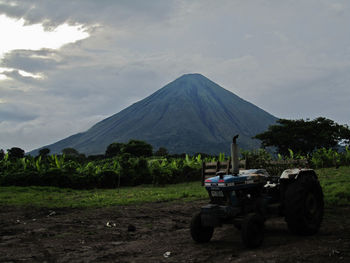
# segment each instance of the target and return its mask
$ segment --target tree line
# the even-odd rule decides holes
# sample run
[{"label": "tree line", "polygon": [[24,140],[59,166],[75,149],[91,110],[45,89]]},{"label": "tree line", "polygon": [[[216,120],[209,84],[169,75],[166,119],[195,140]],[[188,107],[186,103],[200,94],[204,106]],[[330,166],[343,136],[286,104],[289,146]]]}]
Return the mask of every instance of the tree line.
[{"label": "tree line", "polygon": [[[62,150],[62,154],[51,154],[48,148],[41,149],[38,156],[25,156],[24,150],[14,147],[5,152],[0,149],[0,185],[43,185],[76,188],[83,188],[131,186],[142,184],[149,184],[160,185],[172,183],[186,182],[201,179],[200,172],[202,162],[224,161],[229,158],[222,153],[218,156],[212,156],[201,154],[190,156],[186,154],[170,154],[163,146],[154,152],[152,146],[146,142],[137,140],[131,140],[126,143],[115,142],[109,145],[103,155],[86,157],[73,148],[66,148]],[[325,118],[318,118],[314,120],[279,120],[276,125],[272,126],[265,132],[254,137],[260,139],[263,147],[270,150],[263,149],[248,151],[241,151],[241,157],[250,164],[248,168],[266,168],[270,165],[272,160],[286,160],[303,159],[308,160],[310,165],[314,168],[345,165],[350,165],[350,151],[349,147],[350,135],[349,128],[335,123]],[[281,167],[277,167],[270,172],[280,173]]]},{"label": "tree line", "polygon": [[[170,154],[165,147],[160,147],[155,151],[153,153],[153,146],[144,141],[131,139],[128,143],[115,142],[111,143],[106,149],[104,154],[86,156],[85,154],[80,152],[74,148],[70,147],[62,149],[61,154],[66,156],[66,158],[81,162],[85,161],[102,160],[100,159],[110,158],[121,155],[126,154],[135,157],[152,157],[150,156],[161,157],[185,158],[186,153],[176,154]],[[24,150],[18,147],[11,147],[13,148],[7,149],[7,153],[10,159],[17,159],[22,158],[26,155]],[[45,158],[50,155],[50,148],[41,148],[39,152],[38,156]],[[0,149],[0,161],[4,158],[6,152],[2,149]],[[204,153],[196,153],[208,158],[211,155]]]}]

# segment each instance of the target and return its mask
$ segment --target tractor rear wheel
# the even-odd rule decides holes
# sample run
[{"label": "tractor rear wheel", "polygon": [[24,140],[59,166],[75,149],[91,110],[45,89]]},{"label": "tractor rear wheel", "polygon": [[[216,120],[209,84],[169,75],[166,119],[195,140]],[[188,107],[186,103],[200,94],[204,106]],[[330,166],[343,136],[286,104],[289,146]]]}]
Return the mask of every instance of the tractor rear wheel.
[{"label": "tractor rear wheel", "polygon": [[214,231],[214,227],[207,226],[203,226],[201,220],[201,213],[198,213],[194,215],[191,221],[190,228],[192,239],[198,243],[204,243],[209,242],[212,237]]},{"label": "tractor rear wheel", "polygon": [[301,235],[310,235],[315,234],[319,230],[323,217],[324,202],[322,189],[320,185],[318,180],[314,178],[302,178],[304,179],[299,179],[289,185],[286,191],[285,196],[285,219],[288,225],[289,230],[293,233]]},{"label": "tractor rear wheel", "polygon": [[259,214],[254,213],[252,214],[248,214],[245,218],[242,223],[241,237],[244,244],[247,248],[255,248],[259,247],[262,243],[264,238],[264,217]]}]

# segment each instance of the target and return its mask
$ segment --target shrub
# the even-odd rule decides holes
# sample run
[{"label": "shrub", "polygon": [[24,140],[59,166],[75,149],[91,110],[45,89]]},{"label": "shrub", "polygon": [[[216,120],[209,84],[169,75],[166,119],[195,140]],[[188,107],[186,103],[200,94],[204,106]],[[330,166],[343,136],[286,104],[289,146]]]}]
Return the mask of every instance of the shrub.
[{"label": "shrub", "polygon": [[140,157],[142,156],[147,157],[152,156],[153,152],[153,146],[143,141],[135,140],[130,140],[129,142],[122,147],[122,153],[128,153],[132,155],[133,156]]},{"label": "shrub", "polygon": [[311,161],[314,167],[317,168],[331,167],[334,166],[338,167],[341,163],[341,155],[335,150],[331,149],[321,148],[314,152],[312,156]]},{"label": "shrub", "polygon": [[122,149],[124,145],[123,143],[119,143],[115,142],[111,144],[107,147],[105,154],[106,157],[113,157],[118,155],[121,154],[121,149]]},{"label": "shrub", "polygon": [[42,174],[41,178],[42,182],[43,185],[48,186],[67,187],[73,187],[71,176],[75,175],[71,175],[64,170],[63,169],[55,168],[50,168]]},{"label": "shrub", "polygon": [[10,159],[16,159],[23,158],[25,153],[26,152],[22,149],[17,147],[12,147],[12,148],[7,150],[8,154]]},{"label": "shrub", "polygon": [[105,170],[103,171],[102,171],[97,175],[98,179],[98,186],[102,188],[116,188],[118,183],[118,175],[115,171],[111,170]]}]

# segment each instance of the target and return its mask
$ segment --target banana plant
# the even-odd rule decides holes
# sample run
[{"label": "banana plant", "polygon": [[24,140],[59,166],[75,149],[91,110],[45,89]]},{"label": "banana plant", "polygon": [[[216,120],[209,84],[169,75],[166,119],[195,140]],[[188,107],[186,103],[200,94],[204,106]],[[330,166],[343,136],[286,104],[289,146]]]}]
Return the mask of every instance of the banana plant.
[{"label": "banana plant", "polygon": [[179,162],[175,159],[173,160],[169,163],[169,167],[174,170],[177,170],[179,168],[178,163]]},{"label": "banana plant", "polygon": [[225,153],[219,153],[219,162],[224,162],[226,160]]},{"label": "banana plant", "polygon": [[120,169],[120,165],[118,161],[117,160],[113,160],[113,171],[118,171]]},{"label": "banana plant", "polygon": [[283,160],[283,156],[282,155],[278,153],[277,158],[278,161],[282,161]]},{"label": "banana plant", "polygon": [[161,163],[160,162],[160,167],[164,167],[163,168],[167,166],[168,162],[167,159],[163,159]]},{"label": "banana plant", "polygon": [[350,149],[348,145],[345,147],[345,154],[344,152],[345,157],[345,161],[346,165],[350,165]]},{"label": "banana plant", "polygon": [[196,158],[196,162],[199,164],[201,164],[202,163],[201,154],[198,154]]},{"label": "banana plant", "polygon": [[26,171],[27,169],[27,161],[25,157],[21,158],[20,157],[19,161],[22,165],[23,171]]},{"label": "banana plant", "polygon": [[192,167],[194,163],[194,158],[192,157],[191,159],[188,154],[186,154],[185,159],[185,165],[190,166],[188,167]]},{"label": "banana plant", "polygon": [[96,175],[101,173],[103,169],[102,169],[100,165],[96,165],[95,168],[95,173]]},{"label": "banana plant", "polygon": [[3,160],[0,161],[1,166],[5,169],[4,170],[10,169],[9,168],[11,165],[11,161],[9,159],[9,155],[10,154],[6,153],[3,159]]},{"label": "banana plant", "polygon": [[35,161],[35,165],[36,169],[39,173],[42,173],[44,170],[42,163],[42,156],[38,156],[40,157]]},{"label": "banana plant", "polygon": [[60,156],[59,156],[55,154],[54,157],[55,162],[56,166],[56,168],[61,169],[63,169],[65,160],[65,156],[64,154]]}]

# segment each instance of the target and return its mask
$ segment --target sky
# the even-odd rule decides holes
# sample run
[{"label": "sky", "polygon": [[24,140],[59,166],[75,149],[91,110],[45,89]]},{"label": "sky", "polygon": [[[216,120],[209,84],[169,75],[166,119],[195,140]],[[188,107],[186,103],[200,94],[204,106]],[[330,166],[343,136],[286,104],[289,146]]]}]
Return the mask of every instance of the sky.
[{"label": "sky", "polygon": [[350,1],[344,0],[176,0],[20,0],[0,0],[0,149],[19,147],[27,151],[50,144],[73,134],[85,131],[97,122],[144,98],[185,73],[201,73],[221,86],[279,118],[293,119],[327,117],[341,124],[350,124]]}]

